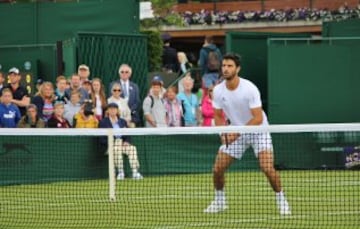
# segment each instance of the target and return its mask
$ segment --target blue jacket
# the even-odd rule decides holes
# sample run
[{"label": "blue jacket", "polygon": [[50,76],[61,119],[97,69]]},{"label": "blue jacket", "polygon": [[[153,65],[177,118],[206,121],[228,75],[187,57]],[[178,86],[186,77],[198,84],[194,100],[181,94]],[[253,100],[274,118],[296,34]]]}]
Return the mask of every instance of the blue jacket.
[{"label": "blue jacket", "polygon": [[[112,124],[110,120],[111,119],[107,117],[100,120],[98,128],[113,128]],[[118,118],[118,124],[120,128],[127,128],[127,124],[126,120],[122,119],[123,118]],[[103,137],[100,139],[100,143],[102,144],[106,144],[107,146],[107,137]],[[126,142],[130,143],[130,137],[126,136],[122,136],[123,141]]]},{"label": "blue jacket", "polygon": [[20,110],[19,109],[16,105],[12,104],[7,105],[1,104],[0,105],[0,127],[5,128],[16,128],[18,122],[21,118]]}]

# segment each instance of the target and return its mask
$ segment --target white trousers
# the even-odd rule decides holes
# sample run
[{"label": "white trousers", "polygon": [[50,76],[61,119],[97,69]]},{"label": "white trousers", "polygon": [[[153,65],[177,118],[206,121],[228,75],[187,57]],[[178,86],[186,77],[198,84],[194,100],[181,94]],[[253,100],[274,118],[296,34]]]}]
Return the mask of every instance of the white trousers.
[{"label": "white trousers", "polygon": [[114,142],[113,151],[114,149],[114,154],[115,166],[116,166],[118,170],[123,170],[123,154],[127,155],[129,159],[130,166],[132,170],[138,170],[139,166],[139,163],[137,155],[137,151],[136,147],[130,144],[124,145],[122,139],[115,139]]}]

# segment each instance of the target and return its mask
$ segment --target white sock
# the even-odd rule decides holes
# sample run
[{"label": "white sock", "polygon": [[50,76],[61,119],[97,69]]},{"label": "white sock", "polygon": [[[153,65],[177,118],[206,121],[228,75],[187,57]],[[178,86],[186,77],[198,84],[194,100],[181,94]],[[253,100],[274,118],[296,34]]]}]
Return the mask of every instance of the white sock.
[{"label": "white sock", "polygon": [[120,174],[120,173],[124,174],[124,171],[122,169],[118,169],[118,173]]},{"label": "white sock", "polygon": [[285,196],[282,190],[280,192],[276,192],[276,198],[280,200],[284,200],[285,198]]},{"label": "white sock", "polygon": [[215,190],[215,201],[221,202],[225,202],[225,191],[221,190]]},{"label": "white sock", "polygon": [[133,169],[135,170],[132,170],[133,175],[134,174],[138,173],[137,169]]}]

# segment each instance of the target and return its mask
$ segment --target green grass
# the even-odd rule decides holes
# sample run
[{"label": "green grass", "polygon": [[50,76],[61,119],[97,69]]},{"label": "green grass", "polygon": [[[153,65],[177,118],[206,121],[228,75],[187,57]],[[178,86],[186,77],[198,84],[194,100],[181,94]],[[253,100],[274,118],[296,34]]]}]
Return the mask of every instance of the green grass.
[{"label": "green grass", "polygon": [[291,216],[282,217],[277,212],[274,195],[261,172],[238,172],[228,173],[226,191],[229,209],[221,214],[206,214],[202,211],[209,204],[213,197],[212,179],[211,174],[183,175],[175,175],[152,177],[147,177],[143,180],[137,181],[129,179],[117,183],[117,202],[108,202],[108,184],[106,180],[96,180],[73,182],[61,182],[46,184],[6,186],[0,187],[0,228],[143,228],[166,229],[199,228],[308,228],[360,228],[360,179],[358,171],[281,171],[282,182],[293,213]]}]

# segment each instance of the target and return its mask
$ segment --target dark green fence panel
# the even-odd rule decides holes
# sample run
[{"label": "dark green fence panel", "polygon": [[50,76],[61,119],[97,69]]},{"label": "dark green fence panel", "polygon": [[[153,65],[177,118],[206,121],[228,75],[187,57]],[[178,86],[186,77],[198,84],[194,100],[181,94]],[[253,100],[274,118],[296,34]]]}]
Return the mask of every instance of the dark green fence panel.
[{"label": "dark green fence panel", "polygon": [[274,39],[269,41],[269,55],[268,59],[269,73],[269,119],[272,124],[287,123],[322,123],[345,122],[360,122],[360,107],[355,104],[360,104],[360,98],[358,95],[358,85],[360,85],[360,70],[358,66],[360,58],[360,39],[355,38],[353,39],[301,40],[295,40],[288,39],[278,40]]},{"label": "dark green fence panel", "polygon": [[347,20],[336,22],[337,21],[331,22],[324,22],[322,28],[322,36],[325,37],[360,37],[360,19],[353,19],[351,20]]},{"label": "dark green fence panel", "polygon": [[70,39],[69,39],[62,42],[63,62],[63,68],[64,66],[63,72],[64,70],[63,74],[66,76],[70,76],[74,73],[77,72],[77,64],[76,45],[76,39],[74,38]]},{"label": "dark green fence panel", "polygon": [[267,88],[268,81],[267,52],[267,38],[294,37],[310,37],[306,34],[297,34],[275,33],[260,33],[238,32],[227,32],[226,35],[226,52],[234,52],[240,54],[242,57],[241,76],[250,80],[255,83],[258,87],[261,93],[263,102],[263,106],[266,111],[267,107],[268,100],[267,95],[268,95]]},{"label": "dark green fence panel", "polygon": [[15,44],[25,44],[52,43],[56,41],[63,40],[74,36],[76,32],[81,31],[103,32],[112,33],[139,33],[139,1],[129,0],[87,0],[85,1],[53,2],[47,2],[39,1],[35,3],[28,3],[0,4],[0,19],[1,23],[0,38],[1,36],[0,45]]},{"label": "dark green fence panel", "polygon": [[121,64],[126,63],[130,65],[133,71],[132,76],[132,80],[138,84],[142,99],[150,88],[147,81],[148,68],[147,57],[147,40],[145,35],[114,34],[78,33],[77,39],[77,64],[87,64],[91,69],[91,77],[101,77],[107,90],[112,81],[119,79],[118,69]]}]

